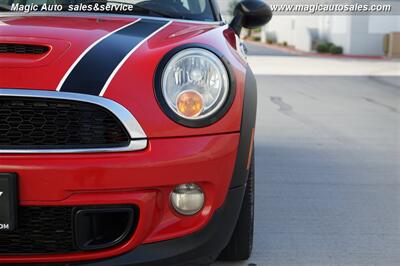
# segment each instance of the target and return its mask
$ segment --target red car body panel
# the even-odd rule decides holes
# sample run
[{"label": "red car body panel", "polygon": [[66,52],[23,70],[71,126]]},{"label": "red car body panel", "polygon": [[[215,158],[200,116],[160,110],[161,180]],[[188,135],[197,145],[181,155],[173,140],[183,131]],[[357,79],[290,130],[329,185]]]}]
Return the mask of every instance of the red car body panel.
[{"label": "red car body panel", "polygon": [[[230,40],[220,38],[229,35],[234,37],[234,33],[225,26],[218,26],[211,24],[204,24],[181,22],[174,22],[139,47],[131,56],[118,72],[108,88],[104,96],[121,104],[131,112],[142,126],[147,136],[151,138],[203,135],[236,132],[240,130],[240,118],[242,114],[243,95],[246,71],[243,61],[232,46]],[[236,87],[236,95],[235,100],[225,117],[209,127],[193,129],[179,125],[167,117],[160,108],[154,96],[154,75],[160,60],[172,49],[187,43],[205,44],[218,50],[228,59],[235,75]],[[20,42],[25,43],[50,45],[52,49],[47,57],[41,59],[37,58],[22,65],[20,56],[9,56],[4,60],[0,60],[0,88],[12,88],[50,90],[55,90],[68,70],[79,57],[92,43],[116,29],[134,21],[132,18],[120,19],[109,17],[103,17],[99,19],[95,17],[48,17],[26,16],[27,17],[0,18],[8,27],[1,27],[0,43],[13,43]],[[148,114],[152,114],[152,119],[148,119]]]},{"label": "red car body panel", "polygon": [[[143,243],[148,243],[176,238],[200,230],[209,220],[215,211],[223,204],[230,182],[236,157],[239,134],[224,134],[224,135],[171,139],[160,139],[151,141],[148,149],[141,152],[98,155],[43,155],[39,156],[25,155],[1,155],[0,160],[0,172],[18,172],[20,176],[20,204],[28,206],[98,205],[127,204],[138,205],[141,211],[138,227],[130,240],[125,244],[116,248],[104,251],[63,255],[29,256],[0,256],[0,263],[15,262],[54,262],[87,260],[118,255]],[[173,212],[169,205],[169,193],[175,185],[188,182],[194,182],[201,184],[207,196],[205,206],[202,211],[194,216],[184,217]]]},{"label": "red car body panel", "polygon": [[0,26],[0,43],[13,43],[36,44],[50,46],[52,50],[43,58],[34,55],[27,59],[26,55],[2,55],[0,63],[0,83],[2,88],[16,88],[50,90],[56,90],[57,86],[69,68],[84,51],[88,47],[98,39],[134,20],[135,19],[116,19],[110,18],[106,20],[100,20],[95,17],[45,17],[28,16],[24,17],[10,17],[0,18],[0,20],[4,25]]},{"label": "red car body panel", "polygon": [[[226,26],[175,21],[140,46],[130,57],[113,78],[104,96],[122,105],[134,115],[148,137],[148,146],[145,150],[135,152],[98,154],[20,155],[0,154],[0,172],[17,172],[19,176],[19,188],[20,206],[69,206],[117,204],[130,204],[139,206],[141,213],[136,231],[128,242],[114,248],[92,252],[84,252],[61,255],[0,256],[0,263],[69,262],[113,257],[133,249],[142,243],[151,243],[181,237],[200,230],[209,222],[215,211],[223,205],[232,179],[239,144],[246,75],[246,64],[236,51],[235,33]],[[50,46],[50,52],[45,55],[0,55],[0,88],[56,91],[57,87],[65,74],[84,51],[96,41],[117,29],[138,19],[133,17],[94,16],[85,14],[85,17],[75,16],[25,16],[0,18],[0,43],[12,43],[37,44]],[[161,60],[170,50],[185,44],[205,44],[219,51],[228,61],[235,79],[235,98],[227,114],[216,123],[204,128],[189,128],[172,121],[161,109],[154,94],[154,75]],[[201,212],[193,216],[180,216],[169,205],[169,193],[176,185],[193,182],[201,184],[206,196],[205,206]]]}]

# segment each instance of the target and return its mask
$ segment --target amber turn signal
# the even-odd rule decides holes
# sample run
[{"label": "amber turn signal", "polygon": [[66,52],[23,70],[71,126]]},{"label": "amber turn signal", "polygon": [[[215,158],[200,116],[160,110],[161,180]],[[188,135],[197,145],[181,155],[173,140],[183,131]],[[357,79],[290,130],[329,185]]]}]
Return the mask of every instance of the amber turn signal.
[{"label": "amber turn signal", "polygon": [[182,115],[189,118],[196,117],[202,113],[204,105],[203,104],[203,99],[201,95],[197,92],[195,91],[183,91],[178,95],[177,100],[177,104],[176,102],[177,109],[181,115]]}]

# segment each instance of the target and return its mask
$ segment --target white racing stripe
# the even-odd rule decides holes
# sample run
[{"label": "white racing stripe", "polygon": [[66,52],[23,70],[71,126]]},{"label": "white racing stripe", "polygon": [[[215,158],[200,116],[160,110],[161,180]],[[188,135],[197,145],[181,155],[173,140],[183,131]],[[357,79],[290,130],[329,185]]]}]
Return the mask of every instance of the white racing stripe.
[{"label": "white racing stripe", "polygon": [[140,21],[142,19],[137,19],[137,20],[127,24],[111,32],[100,38],[90,45],[76,60],[65,74],[57,87],[56,91],[60,91],[64,83],[70,74],[76,66],[87,53],[94,47],[99,43],[110,36],[111,35],[119,31],[136,23]]},{"label": "white racing stripe", "polygon": [[150,39],[158,33],[167,27],[173,22],[171,21],[169,21],[169,22],[160,28],[144,39],[127,54],[114,70],[103,87],[99,95],[99,96],[103,96],[105,93],[108,87],[114,78],[115,76],[121,68],[133,53],[144,43]]}]

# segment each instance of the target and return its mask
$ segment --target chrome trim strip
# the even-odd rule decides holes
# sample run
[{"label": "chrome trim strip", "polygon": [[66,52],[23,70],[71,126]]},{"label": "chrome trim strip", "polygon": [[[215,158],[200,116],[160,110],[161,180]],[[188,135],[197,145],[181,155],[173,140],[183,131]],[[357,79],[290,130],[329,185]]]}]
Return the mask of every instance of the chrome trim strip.
[{"label": "chrome trim strip", "polygon": [[113,113],[125,127],[131,139],[131,144],[125,147],[107,148],[69,149],[32,149],[27,150],[19,149],[0,149],[0,153],[58,153],[89,153],[112,152],[122,152],[142,150],[147,147],[147,136],[134,116],[124,107],[115,101],[101,97],[83,94],[51,91],[35,90],[11,89],[0,89],[0,96],[24,97],[41,98],[67,100],[75,101],[93,104],[103,107]]},{"label": "chrome trim strip", "polygon": [[147,140],[131,140],[130,144],[126,147],[106,148],[102,148],[80,149],[31,149],[27,150],[21,149],[9,149],[5,150],[0,148],[0,154],[61,154],[84,153],[107,153],[126,152],[143,150],[147,148]]}]

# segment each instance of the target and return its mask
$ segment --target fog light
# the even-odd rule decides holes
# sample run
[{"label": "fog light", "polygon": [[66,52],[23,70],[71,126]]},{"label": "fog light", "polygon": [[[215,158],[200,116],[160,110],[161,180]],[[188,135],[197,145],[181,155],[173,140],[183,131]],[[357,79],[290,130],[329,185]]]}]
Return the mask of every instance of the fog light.
[{"label": "fog light", "polygon": [[198,185],[194,184],[185,184],[176,186],[171,193],[170,199],[172,205],[177,212],[183,215],[193,215],[200,211],[203,207],[204,203],[204,193]]}]

